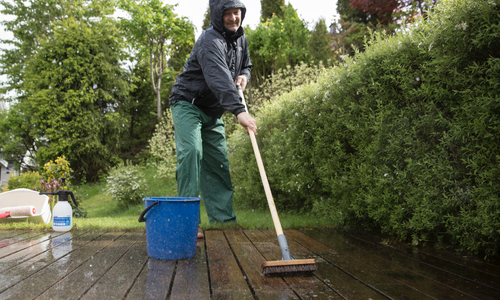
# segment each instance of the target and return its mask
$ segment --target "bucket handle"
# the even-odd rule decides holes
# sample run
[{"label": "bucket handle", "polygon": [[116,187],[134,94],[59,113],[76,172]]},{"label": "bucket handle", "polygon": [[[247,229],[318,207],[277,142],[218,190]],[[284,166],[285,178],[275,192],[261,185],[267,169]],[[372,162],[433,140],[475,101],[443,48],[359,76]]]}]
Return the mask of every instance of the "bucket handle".
[{"label": "bucket handle", "polygon": [[160,202],[158,201],[157,201],[151,205],[144,210],[141,214],[138,221],[141,222],[145,222],[145,218],[144,218],[146,213],[152,208]]}]

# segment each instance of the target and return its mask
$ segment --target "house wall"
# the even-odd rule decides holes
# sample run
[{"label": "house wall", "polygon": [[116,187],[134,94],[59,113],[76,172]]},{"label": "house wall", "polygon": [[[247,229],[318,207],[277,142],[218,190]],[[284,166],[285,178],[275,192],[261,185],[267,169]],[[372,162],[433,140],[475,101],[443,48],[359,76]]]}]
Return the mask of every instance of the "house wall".
[{"label": "house wall", "polygon": [[16,174],[16,172],[14,170],[14,166],[13,164],[9,162],[8,166],[6,169],[1,163],[0,166],[0,184],[2,188],[7,184],[9,177],[12,174]]}]

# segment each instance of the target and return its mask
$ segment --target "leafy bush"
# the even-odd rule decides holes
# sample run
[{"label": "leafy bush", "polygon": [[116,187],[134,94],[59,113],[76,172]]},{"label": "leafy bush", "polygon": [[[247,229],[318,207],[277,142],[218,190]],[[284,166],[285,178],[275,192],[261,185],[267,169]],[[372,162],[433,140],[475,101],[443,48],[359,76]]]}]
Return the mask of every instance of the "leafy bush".
[{"label": "leafy bush", "polygon": [[[482,1],[451,0],[442,2],[428,16],[389,39],[375,32],[365,51],[346,61],[344,65],[327,71],[318,82],[297,88],[262,107],[258,115],[259,133],[257,137],[277,206],[284,209],[312,207],[316,213],[329,217],[333,225],[378,228],[415,244],[432,239],[453,244],[461,251],[497,258],[500,253],[500,181],[500,139],[500,20],[500,8],[496,2]],[[265,199],[260,179],[247,135],[237,132],[228,139],[236,202],[250,206],[265,206]]]},{"label": "leafy bush", "polygon": [[[262,107],[264,103],[271,101],[271,99],[278,97],[293,90],[293,89],[305,84],[316,82],[323,71],[326,68],[321,60],[317,65],[312,66],[303,62],[295,67],[288,66],[285,68],[280,69],[268,77],[261,85],[258,89],[252,89],[252,94],[247,98],[249,109],[252,113],[258,112],[259,108]],[[333,63],[329,60],[326,65],[330,65]]]},{"label": "leafy bush", "polygon": [[69,163],[66,159],[64,155],[62,157],[58,157],[55,161],[50,161],[44,164],[43,169],[42,177],[48,182],[52,179],[58,180],[60,178],[66,178],[67,185],[71,185],[70,181],[72,177],[72,173],[73,171],[70,167]]},{"label": "leafy bush", "polygon": [[[77,207],[72,201],[69,202],[73,210],[73,216],[78,217],[86,217],[87,213],[81,205],[81,197],[76,192],[71,182],[73,170],[71,169],[70,164],[64,155],[62,157],[58,157],[55,161],[50,161],[44,164],[43,169],[42,178],[40,182],[41,187],[36,189],[43,192],[55,192],[62,189],[72,191],[75,197],[75,200],[78,205]],[[55,200],[53,196],[49,195],[51,208],[55,205]],[[62,182],[62,178],[66,178],[63,186]]]},{"label": "leafy bush", "polygon": [[173,121],[170,108],[165,110],[163,119],[156,125],[156,129],[152,137],[149,141],[149,147],[151,155],[156,159],[148,163],[150,167],[155,167],[157,171],[155,178],[175,179],[176,163],[177,165],[176,152],[175,135]]},{"label": "leafy bush", "polygon": [[141,166],[132,165],[129,160],[126,164],[122,163],[112,168],[111,169],[106,180],[106,193],[110,195],[112,199],[118,202],[120,206],[123,206],[127,207],[141,203],[143,197],[146,189],[146,181],[141,176]]},{"label": "leafy bush", "polygon": [[22,173],[18,175],[12,174],[9,177],[7,185],[8,189],[4,190],[4,191],[17,189],[20,188],[24,188],[34,190],[40,190],[41,188],[40,180],[41,178],[40,174],[37,172],[27,171],[29,172]]},{"label": "leafy bush", "polygon": [[[251,115],[258,113],[259,109],[266,103],[279,96],[289,92],[302,85],[312,83],[317,81],[320,75],[326,68],[321,60],[317,65],[312,66],[303,62],[293,67],[289,65],[285,68],[281,68],[271,75],[257,88],[249,86],[251,88],[245,90],[245,99],[247,103],[248,109]],[[226,111],[226,112],[223,116],[225,127],[226,136],[230,136],[235,130],[241,129],[237,118],[231,113]],[[328,60],[326,65],[332,65],[333,61]]]}]

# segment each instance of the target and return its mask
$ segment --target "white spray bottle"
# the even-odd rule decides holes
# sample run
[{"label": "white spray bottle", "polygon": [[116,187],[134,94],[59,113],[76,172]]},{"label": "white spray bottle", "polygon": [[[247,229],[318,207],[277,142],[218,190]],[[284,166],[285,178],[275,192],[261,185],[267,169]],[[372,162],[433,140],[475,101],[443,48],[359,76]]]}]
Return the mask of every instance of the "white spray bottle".
[{"label": "white spray bottle", "polygon": [[[52,214],[53,214],[52,227],[54,231],[67,231],[71,230],[73,225],[72,216],[72,210],[71,206],[68,202],[68,195],[70,195],[73,202],[77,207],[76,199],[75,201],[74,194],[70,191],[60,190],[56,192],[39,193],[42,194],[58,195],[58,201],[54,207]],[[66,178],[61,178],[63,187]]]}]

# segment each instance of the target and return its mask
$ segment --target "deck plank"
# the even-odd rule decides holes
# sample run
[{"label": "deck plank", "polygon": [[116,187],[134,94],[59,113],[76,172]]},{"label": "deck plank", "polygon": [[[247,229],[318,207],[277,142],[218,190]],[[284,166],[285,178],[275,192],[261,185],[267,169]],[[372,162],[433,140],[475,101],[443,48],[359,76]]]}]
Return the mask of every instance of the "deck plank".
[{"label": "deck plank", "polygon": [[251,291],[237,263],[222,231],[205,231],[206,246],[208,253],[209,274],[210,278],[213,297],[215,300],[222,299],[254,299]]},{"label": "deck plank", "polygon": [[74,271],[66,276],[51,287],[36,299],[77,299],[80,297],[117,262],[120,257],[128,250],[132,243],[140,237],[137,233],[124,233],[123,235],[116,237],[113,236],[114,240],[104,248],[93,256]]},{"label": "deck plank", "polygon": [[439,299],[478,299],[469,295],[463,293],[457,290],[443,285],[417,273],[411,270],[397,265],[373,255],[355,246],[335,238],[337,234],[335,230],[324,232],[316,230],[307,231],[307,235],[318,240],[332,248],[361,262],[366,266],[377,270],[381,273],[410,287],[426,295]]},{"label": "deck plank", "polygon": [[48,233],[32,233],[28,233],[17,236],[11,239],[10,240],[9,244],[4,247],[0,248],[0,259],[4,257],[8,256],[14,253],[27,249],[29,249],[35,244],[43,243],[43,242],[62,234],[62,233],[58,232]]},{"label": "deck plank", "polygon": [[27,231],[20,231],[8,230],[0,229],[0,241],[6,238],[7,238],[23,233]]},{"label": "deck plank", "polygon": [[[290,231],[286,231],[287,236],[310,249],[323,259],[332,264],[351,278],[353,278],[391,298],[396,299],[430,299],[430,297],[423,294],[394,279],[388,277],[377,270],[367,266],[361,262],[346,254],[337,252],[336,250],[310,237],[302,232]],[[337,288],[348,295],[358,293],[358,291],[350,291],[341,286]],[[343,284],[345,279],[339,273],[340,278],[336,280],[334,284]],[[304,231],[309,233],[311,230]],[[329,279],[329,282],[334,281]],[[320,268],[318,271],[322,272]]]},{"label": "deck plank", "polygon": [[[30,277],[68,253],[66,250],[67,246],[63,244],[49,250],[41,253],[9,269],[0,270],[0,293],[3,292],[10,287],[25,279]],[[86,233],[79,236],[70,242],[72,250],[75,250],[90,242],[98,237],[98,235],[102,235],[102,233],[96,234]]]},{"label": "deck plank", "polygon": [[258,299],[299,299],[282,278],[266,276],[262,275],[262,270],[261,266],[265,259],[262,255],[242,231],[238,230],[225,230],[224,232],[228,241],[238,260],[241,267],[244,271],[248,281]]},{"label": "deck plank", "polygon": [[491,300],[500,299],[500,290],[494,288],[485,284],[465,278],[469,275],[472,277],[483,274],[474,271],[475,274],[467,274],[467,269],[463,268],[461,270],[465,276],[461,276],[455,272],[459,271],[454,269],[455,273],[443,270],[443,263],[440,261],[434,261],[434,264],[425,263],[420,259],[411,258],[399,252],[392,248],[385,247],[381,245],[368,242],[345,233],[336,233],[334,237],[344,242],[355,246],[377,257],[391,262],[392,263],[410,270],[434,281],[453,288],[467,294],[480,299]]},{"label": "deck plank", "polygon": [[[5,246],[9,244],[6,241],[15,237],[24,234],[29,233],[31,232],[32,234],[35,233],[30,231],[22,230],[0,230],[0,248]],[[38,234],[40,234],[39,231]]]},{"label": "deck plank", "polygon": [[60,245],[60,244],[67,243],[70,239],[74,239],[85,232],[80,232],[78,233],[52,233],[47,239],[46,235],[39,236],[37,240],[32,241],[30,247],[26,247],[16,252],[13,252],[1,258],[0,263],[0,270],[7,270],[23,262],[52,249]]},{"label": "deck plank", "polygon": [[210,299],[210,288],[208,278],[208,268],[205,250],[205,244],[203,239],[199,239],[197,243],[195,256],[193,258],[184,260],[178,260],[176,272],[170,297],[170,299],[182,299],[187,300]]},{"label": "deck plank", "polygon": [[387,248],[394,252],[402,255],[411,259],[416,260],[428,265],[433,266],[454,274],[465,277],[472,281],[500,290],[500,268],[489,263],[465,258],[448,251],[433,249],[426,247],[416,247],[400,243],[393,243],[389,244],[385,243],[382,238],[363,232],[355,231],[347,231],[343,234],[349,234],[351,237],[359,239],[377,246]]},{"label": "deck plank", "polygon": [[129,291],[133,284],[136,278],[143,268],[148,259],[145,233],[141,232],[137,232],[133,234],[139,239],[130,241],[131,247],[127,249],[126,253],[120,257],[118,261],[100,278],[97,281],[80,299],[123,299]]},{"label": "deck plank", "polygon": [[[148,261],[143,267],[139,275],[134,282],[133,285],[127,295],[125,299],[129,300],[140,299],[146,299],[145,294],[146,289],[147,285],[148,273],[148,264],[150,259],[148,259]],[[172,272],[173,274],[173,269],[175,266],[175,264],[172,268]],[[167,266],[165,269],[169,268]]]},{"label": "deck plank", "polygon": [[[320,298],[337,299],[344,299],[340,295],[316,276],[315,275],[303,274],[298,273],[292,276],[281,276],[285,281],[294,291],[298,295],[300,299],[316,299]],[[276,234],[272,231],[268,231],[266,232],[258,230],[254,230],[248,231],[244,231],[247,236],[257,248],[267,261],[281,260],[282,257],[280,248],[277,242]]]},{"label": "deck plank", "polygon": [[161,300],[167,299],[170,285],[176,266],[177,260],[160,260],[152,258],[149,258],[126,297],[126,299],[134,300],[137,299],[146,299],[150,300],[163,299]]},{"label": "deck plank", "polygon": [[318,270],[311,274],[263,276],[261,266],[262,262],[282,259],[275,232],[271,230],[211,230],[205,232],[205,238],[198,241],[195,258],[185,260],[156,260],[148,257],[146,238],[143,231],[128,232],[76,231],[61,233],[30,232],[34,235],[19,232],[1,235],[13,243],[6,245],[6,256],[0,257],[0,299],[211,299],[403,299],[500,299],[499,274],[489,274],[496,266],[485,262],[461,260],[456,257],[448,259],[443,251],[415,248],[395,243],[388,246],[381,243],[383,238],[357,232],[341,230],[316,229],[312,230],[285,230],[292,257],[297,258],[316,258]]},{"label": "deck plank", "polygon": [[62,244],[52,249],[11,269],[6,272],[0,273],[0,285],[3,289],[0,295],[0,299],[30,299],[36,297],[76,268],[109,243],[109,237],[100,233],[93,233],[89,232],[76,238],[68,243]]},{"label": "deck plank", "polygon": [[285,234],[287,238],[291,253],[295,259],[316,258],[318,270],[315,273],[320,279],[328,284],[334,290],[345,298],[366,299],[385,299],[390,298],[389,296],[371,286],[367,283],[363,283],[360,279],[350,275],[348,271],[342,270],[339,266],[334,264],[329,258],[333,257],[337,260],[344,260],[349,259],[339,254],[334,250],[318,242],[304,234],[296,230],[286,230]]},{"label": "deck plank", "polygon": [[441,259],[441,260],[451,262],[458,265],[495,276],[500,276],[500,261],[486,261],[482,259],[469,256],[464,256],[459,253],[450,251],[452,250],[438,248],[436,243],[428,242],[424,245],[414,246],[399,242],[398,242],[396,238],[383,233],[366,231],[352,230],[344,230],[342,231],[354,235],[359,235],[371,242],[388,246],[392,248],[411,250],[412,253],[418,252]]}]

